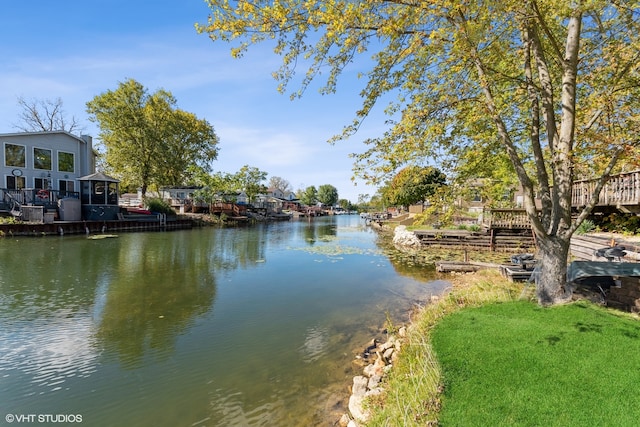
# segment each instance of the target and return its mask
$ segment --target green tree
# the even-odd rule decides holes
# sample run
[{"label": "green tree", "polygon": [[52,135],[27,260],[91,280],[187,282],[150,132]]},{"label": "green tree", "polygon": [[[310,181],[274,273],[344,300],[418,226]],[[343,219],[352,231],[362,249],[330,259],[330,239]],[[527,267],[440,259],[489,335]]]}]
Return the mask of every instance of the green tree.
[{"label": "green tree", "polygon": [[432,167],[408,166],[398,172],[389,184],[385,195],[391,205],[400,206],[408,206],[416,203],[425,201],[436,192],[438,188],[445,184],[446,178],[444,174],[438,170]]},{"label": "green tree", "polygon": [[211,125],[204,120],[197,119],[195,115],[176,109],[176,99],[168,92],[161,89],[151,95],[138,81],[130,79],[118,85],[116,90],[109,90],[93,98],[87,105],[87,112],[91,115],[90,120],[98,123],[100,129],[99,136],[106,149],[105,161],[109,171],[122,180],[124,186],[131,185],[140,186],[144,198],[149,186],[153,184],[157,186],[182,184],[195,169],[210,170],[209,162],[217,158],[218,139]]},{"label": "green tree", "polygon": [[318,188],[317,199],[319,202],[326,206],[334,206],[337,202],[339,198],[338,191],[335,186],[328,184],[324,184],[326,185],[322,185]]},{"label": "green tree", "polygon": [[224,172],[218,172],[211,174],[200,171],[194,178],[194,183],[203,187],[193,193],[196,199],[211,203],[215,201],[220,195],[225,195],[232,194],[239,191],[239,184],[235,174]]},{"label": "green tree", "polygon": [[175,108],[165,124],[167,131],[160,137],[163,142],[158,148],[160,152],[156,171],[161,178],[158,182],[162,185],[182,185],[192,180],[196,171],[210,172],[211,168],[211,162],[217,158],[217,145],[219,141],[212,125],[206,120],[198,118],[193,114]]},{"label": "green tree", "polygon": [[260,170],[256,167],[252,167],[248,165],[244,165],[235,175],[235,180],[237,181],[240,190],[245,192],[251,203],[257,194],[265,192],[267,188],[263,183],[266,179],[268,173]]},{"label": "green tree", "polygon": [[316,204],[318,200],[318,192],[315,186],[308,186],[305,190],[298,194],[298,198],[300,199],[301,203],[307,206],[312,206]]},{"label": "green tree", "polygon": [[[207,24],[197,28],[215,40],[240,41],[231,50],[238,57],[249,45],[266,40],[275,40],[275,52],[283,57],[282,68],[275,73],[282,91],[294,78],[297,65],[308,65],[299,89],[292,96],[300,95],[316,76],[328,76],[322,92],[335,92],[339,74],[363,53],[374,59],[362,92],[363,104],[353,123],[343,129],[342,139],[354,133],[379,99],[396,93],[400,96],[386,110],[394,116],[391,127],[383,136],[366,141],[367,151],[356,155],[356,173],[374,182],[407,162],[436,156],[454,168],[464,151],[484,153],[499,149],[507,156],[524,191],[524,205],[537,238],[541,270],[536,290],[539,303],[546,306],[569,298],[571,288],[565,286],[570,237],[593,208],[603,184],[621,156],[635,156],[638,138],[640,87],[640,18],[638,1],[586,0],[492,0],[471,3],[454,0],[395,1],[391,0],[358,1],[324,0],[239,1],[207,0],[213,12]],[[574,172],[600,177],[592,199],[572,222],[571,190]],[[541,211],[536,210],[535,195],[540,195]]]},{"label": "green tree", "polygon": [[337,203],[342,209],[346,210],[350,210],[352,209],[352,205],[350,201],[347,199],[339,199]]}]

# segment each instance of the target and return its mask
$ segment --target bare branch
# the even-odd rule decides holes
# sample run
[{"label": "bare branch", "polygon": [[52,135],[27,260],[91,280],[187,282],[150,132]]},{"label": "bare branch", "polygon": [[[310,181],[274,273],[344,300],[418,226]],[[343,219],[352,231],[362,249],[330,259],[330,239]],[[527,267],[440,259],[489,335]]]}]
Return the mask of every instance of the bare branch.
[{"label": "bare branch", "polygon": [[83,131],[76,118],[72,116],[68,123],[66,119],[61,98],[53,100],[48,99],[44,100],[36,99],[27,100],[23,97],[19,97],[17,102],[22,111],[20,115],[20,123],[14,125],[15,128],[25,132],[62,131],[70,133]]}]

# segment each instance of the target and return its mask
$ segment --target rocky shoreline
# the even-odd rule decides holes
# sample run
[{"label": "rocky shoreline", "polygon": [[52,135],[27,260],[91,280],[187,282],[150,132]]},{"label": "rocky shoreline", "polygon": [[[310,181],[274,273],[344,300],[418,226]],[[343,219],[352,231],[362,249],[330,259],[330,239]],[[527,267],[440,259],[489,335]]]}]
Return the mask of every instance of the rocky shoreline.
[{"label": "rocky shoreline", "polygon": [[362,352],[356,356],[354,363],[362,368],[362,375],[354,376],[348,403],[348,413],[344,413],[338,422],[341,427],[357,427],[362,423],[366,423],[371,416],[364,404],[365,399],[382,394],[384,385],[384,378],[391,370],[398,357],[406,335],[406,327],[402,326],[394,333],[387,334],[387,340],[383,342],[376,338],[372,339]]},{"label": "rocky shoreline", "polygon": [[[362,368],[362,374],[353,377],[348,404],[348,412],[343,414],[337,423],[342,427],[358,427],[368,421],[371,414],[364,404],[366,399],[380,395],[384,390],[385,377],[389,374],[398,358],[403,344],[406,338],[406,327],[402,326],[393,333],[387,331],[387,337],[385,343],[376,338],[371,340],[362,352],[357,355],[354,364]],[[399,225],[394,230],[393,243],[395,247],[407,252],[420,249],[421,243],[414,233],[407,230],[405,226]],[[431,296],[432,300],[438,299],[438,296]]]}]

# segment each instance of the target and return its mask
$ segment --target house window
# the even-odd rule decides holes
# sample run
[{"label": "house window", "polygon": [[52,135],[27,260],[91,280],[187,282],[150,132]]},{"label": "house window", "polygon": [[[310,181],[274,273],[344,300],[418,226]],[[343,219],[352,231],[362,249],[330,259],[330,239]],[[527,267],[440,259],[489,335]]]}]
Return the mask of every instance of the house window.
[{"label": "house window", "polygon": [[90,181],[82,181],[81,186],[82,184],[82,188],[81,197],[82,204],[88,204],[90,203],[91,183]]},{"label": "house window", "polygon": [[[26,150],[25,146],[5,143],[5,150],[4,148],[5,156],[5,166],[22,167],[26,167]],[[24,181],[24,178],[21,179]]]},{"label": "house window", "polygon": [[48,180],[45,178],[35,178],[34,181],[34,188],[39,189],[46,189],[48,186]]},{"label": "house window", "polygon": [[52,170],[52,152],[48,149],[34,148],[33,151],[34,157],[34,161],[33,159],[35,169],[48,170]]},{"label": "house window", "polygon": [[63,172],[69,172],[73,173],[75,169],[74,157],[74,153],[64,152],[58,152],[58,171]]},{"label": "house window", "polygon": [[108,185],[107,204],[112,205],[117,205],[118,203],[117,187],[117,183],[113,182],[109,182]]},{"label": "house window", "polygon": [[74,181],[68,180],[59,180],[59,186],[60,196],[62,197],[66,196],[68,192],[74,192],[75,188]]},{"label": "house window", "polygon": [[24,177],[11,176],[7,176],[6,179],[6,188],[16,190],[25,188],[26,181]]},{"label": "house window", "polygon": [[106,200],[105,183],[102,181],[95,181],[91,183],[93,187],[91,197],[91,204],[106,204]]}]

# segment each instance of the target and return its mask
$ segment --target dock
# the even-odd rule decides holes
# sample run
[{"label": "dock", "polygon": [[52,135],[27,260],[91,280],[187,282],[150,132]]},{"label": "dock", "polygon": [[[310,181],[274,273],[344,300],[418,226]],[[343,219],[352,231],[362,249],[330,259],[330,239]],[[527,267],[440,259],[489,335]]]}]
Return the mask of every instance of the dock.
[{"label": "dock", "polygon": [[502,264],[475,262],[451,261],[440,261],[436,263],[436,271],[446,273],[451,273],[458,272],[465,273],[474,272],[485,269],[495,269],[499,270],[502,276],[513,282],[520,281],[529,281],[533,272],[533,268],[515,264]]},{"label": "dock", "polygon": [[36,236],[59,235],[86,234],[99,234],[119,232],[156,231],[167,231],[193,228],[194,221],[187,219],[177,219],[175,220],[167,220],[166,222],[154,221],[121,220],[103,221],[57,221],[50,223],[37,223],[23,222],[11,224],[0,224],[0,236]]}]

